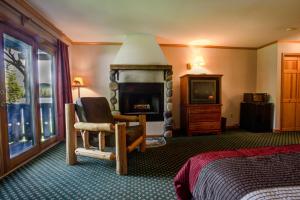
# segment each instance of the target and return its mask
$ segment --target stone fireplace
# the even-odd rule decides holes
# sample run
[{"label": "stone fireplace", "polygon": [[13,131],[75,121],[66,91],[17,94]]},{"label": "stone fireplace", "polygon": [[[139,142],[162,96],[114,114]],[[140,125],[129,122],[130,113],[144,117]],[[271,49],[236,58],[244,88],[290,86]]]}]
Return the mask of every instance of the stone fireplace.
[{"label": "stone fireplace", "polygon": [[[110,66],[110,84],[111,96],[110,101],[112,110],[115,112],[119,112],[123,114],[135,115],[140,114],[146,114],[147,118],[147,122],[156,121],[163,121],[163,136],[172,136],[173,123],[172,110],[172,66],[168,65],[113,65]],[[147,77],[147,72],[154,72],[161,73],[163,78],[160,82],[148,82],[152,80],[134,82],[131,78],[130,81],[123,80],[119,80],[120,74],[128,72],[133,78],[136,71],[143,71]]]}]

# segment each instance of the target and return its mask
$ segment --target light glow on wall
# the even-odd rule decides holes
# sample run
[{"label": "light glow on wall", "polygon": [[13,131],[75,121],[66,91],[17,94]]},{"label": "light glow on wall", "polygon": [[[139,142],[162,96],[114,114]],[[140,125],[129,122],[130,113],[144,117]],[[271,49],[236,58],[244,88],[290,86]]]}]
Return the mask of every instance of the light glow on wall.
[{"label": "light glow on wall", "polygon": [[210,40],[204,39],[198,39],[200,40],[195,40],[190,42],[189,45],[194,46],[198,46],[196,45],[200,46],[203,46],[212,45],[212,42]]}]

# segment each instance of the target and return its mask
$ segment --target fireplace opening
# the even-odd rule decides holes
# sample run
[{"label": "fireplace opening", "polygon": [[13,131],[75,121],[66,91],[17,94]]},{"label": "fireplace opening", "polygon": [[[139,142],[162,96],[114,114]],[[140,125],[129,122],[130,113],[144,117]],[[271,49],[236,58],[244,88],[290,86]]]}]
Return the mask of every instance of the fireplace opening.
[{"label": "fireplace opening", "polygon": [[146,114],[147,121],[163,121],[164,117],[163,118],[164,104],[164,83],[119,83],[119,107],[121,114],[130,115]]}]

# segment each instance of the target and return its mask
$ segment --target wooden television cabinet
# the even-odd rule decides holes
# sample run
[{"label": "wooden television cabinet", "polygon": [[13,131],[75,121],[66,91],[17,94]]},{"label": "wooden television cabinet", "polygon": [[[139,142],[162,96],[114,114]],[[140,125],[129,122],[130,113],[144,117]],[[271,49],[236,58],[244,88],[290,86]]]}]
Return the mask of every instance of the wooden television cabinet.
[{"label": "wooden television cabinet", "polygon": [[180,103],[181,129],[186,132],[188,136],[211,133],[221,133],[221,81],[222,75],[212,74],[202,74],[198,75],[194,74],[188,74],[180,77]]}]

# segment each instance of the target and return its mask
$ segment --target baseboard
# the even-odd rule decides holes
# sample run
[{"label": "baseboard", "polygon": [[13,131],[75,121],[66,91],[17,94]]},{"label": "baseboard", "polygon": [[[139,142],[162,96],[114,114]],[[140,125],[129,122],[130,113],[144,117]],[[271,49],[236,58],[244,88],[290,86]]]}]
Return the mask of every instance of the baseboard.
[{"label": "baseboard", "polygon": [[281,133],[284,132],[279,129],[273,129],[273,131],[271,132],[276,133]]}]

